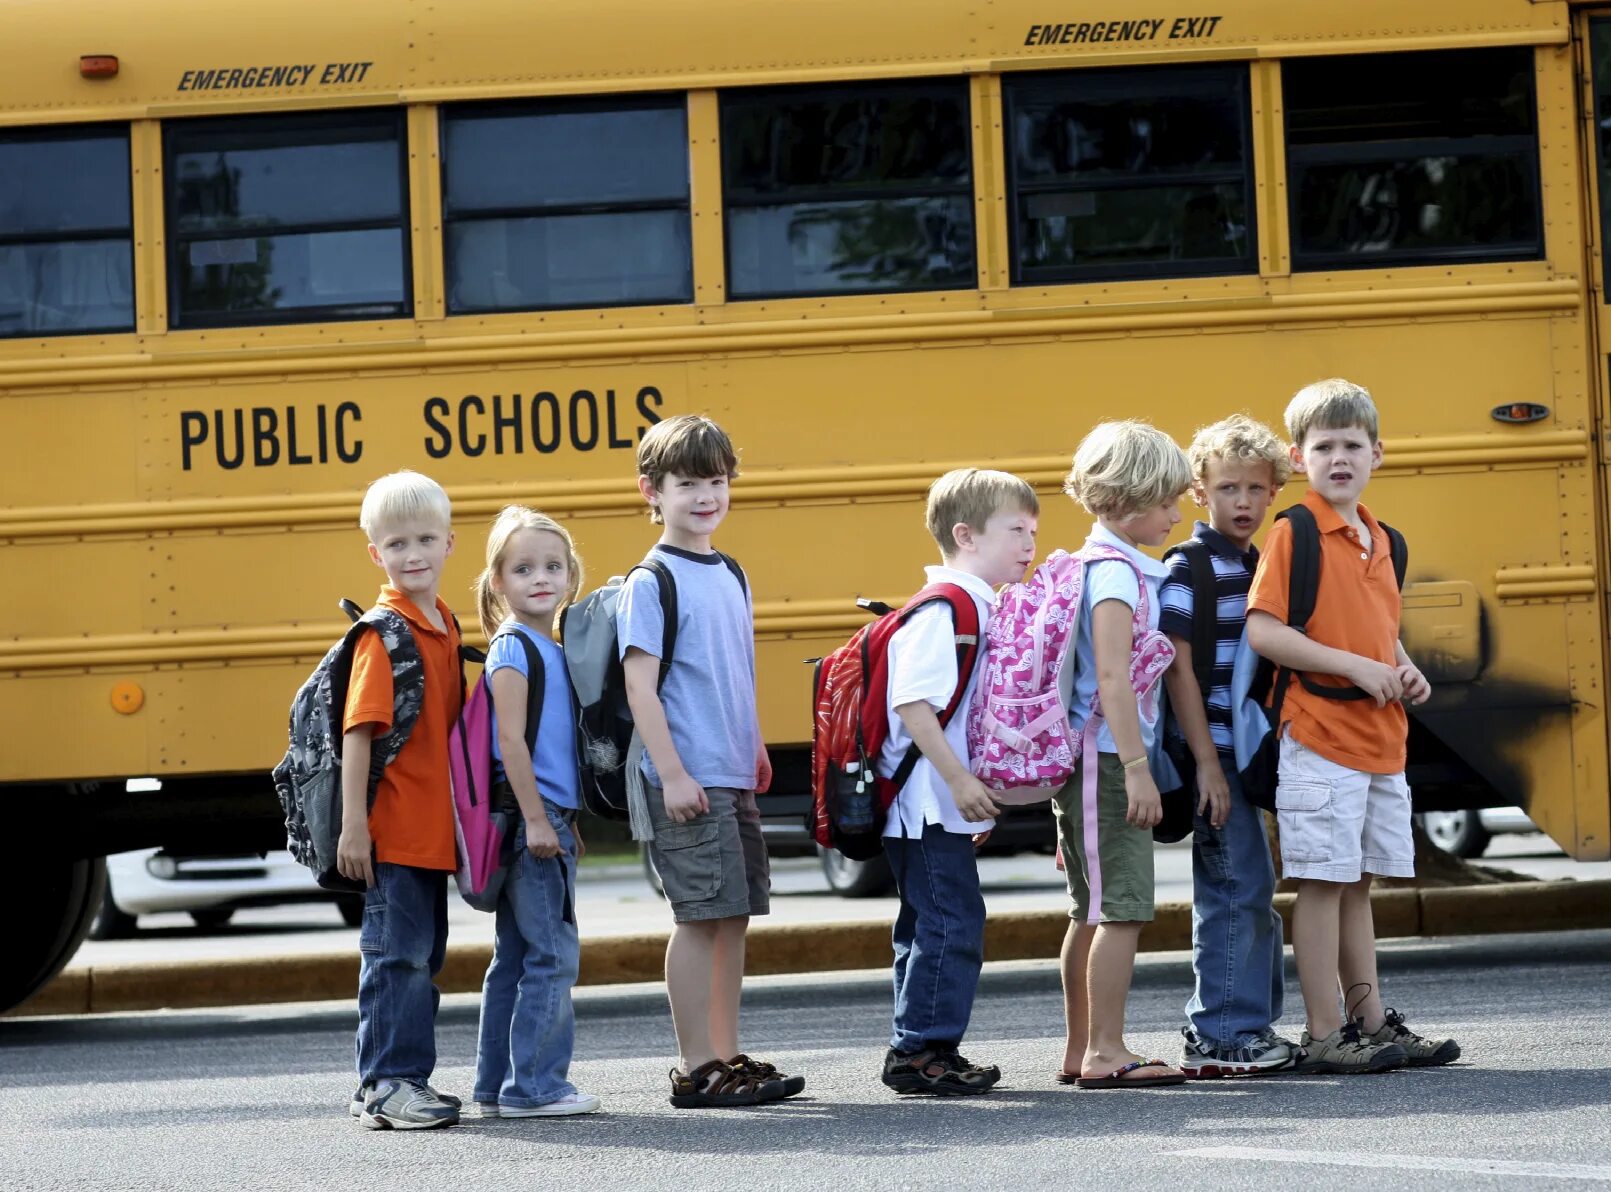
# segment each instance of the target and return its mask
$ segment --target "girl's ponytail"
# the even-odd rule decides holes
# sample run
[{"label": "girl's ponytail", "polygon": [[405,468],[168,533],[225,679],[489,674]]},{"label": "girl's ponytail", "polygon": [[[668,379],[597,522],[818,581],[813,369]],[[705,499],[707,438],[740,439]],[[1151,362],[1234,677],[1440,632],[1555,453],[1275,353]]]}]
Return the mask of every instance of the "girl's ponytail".
[{"label": "girl's ponytail", "polygon": [[489,565],[478,576],[473,587],[480,625],[489,642],[507,615],[507,605],[503,598],[493,587],[494,566]]}]

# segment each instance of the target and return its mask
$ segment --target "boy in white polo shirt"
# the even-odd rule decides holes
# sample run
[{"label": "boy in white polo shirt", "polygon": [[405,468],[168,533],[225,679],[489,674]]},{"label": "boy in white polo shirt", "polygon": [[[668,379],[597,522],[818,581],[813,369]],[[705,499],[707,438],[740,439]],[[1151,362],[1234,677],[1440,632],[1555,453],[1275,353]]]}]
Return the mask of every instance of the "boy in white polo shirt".
[{"label": "boy in white polo shirt", "polygon": [[[891,637],[888,647],[889,735],[877,763],[881,776],[892,777],[913,746],[922,753],[890,808],[883,843],[901,899],[894,930],[894,1027],[882,1074],[883,1083],[900,1094],[967,1095],[987,1092],[1000,1078],[1000,1068],[975,1066],[958,1054],[969,1020],[982,963],[985,914],[975,856],[975,841],[990,832],[997,809],[987,789],[969,771],[965,716],[957,713],[942,728],[938,714],[950,705],[965,709],[980,672],[959,676],[956,636],[950,605],[938,603],[920,609]],[[926,567],[927,584],[950,583],[965,589],[978,605],[981,644],[997,586],[1019,580],[1033,561],[1039,504],[1031,486],[1004,472],[969,468],[949,472],[930,486],[926,514],[928,528],[941,549],[942,565]],[[960,684],[966,684],[961,701],[952,705]]]}]

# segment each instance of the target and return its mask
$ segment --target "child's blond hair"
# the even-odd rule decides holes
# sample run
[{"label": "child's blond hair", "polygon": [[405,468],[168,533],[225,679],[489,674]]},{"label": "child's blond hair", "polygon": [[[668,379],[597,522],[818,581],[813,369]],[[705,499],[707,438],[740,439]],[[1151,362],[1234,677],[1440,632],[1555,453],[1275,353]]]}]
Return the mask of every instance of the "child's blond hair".
[{"label": "child's blond hair", "polygon": [[1273,486],[1280,489],[1290,479],[1291,469],[1290,457],[1286,446],[1270,428],[1244,414],[1235,414],[1197,431],[1187,452],[1194,479],[1199,483],[1206,483],[1207,464],[1213,457],[1225,462],[1246,464],[1267,463],[1271,466]]},{"label": "child's blond hair", "polygon": [[1369,391],[1357,384],[1342,378],[1330,378],[1309,384],[1297,392],[1287,406],[1284,419],[1289,437],[1299,451],[1303,450],[1307,433],[1314,429],[1340,430],[1357,427],[1367,432],[1373,444],[1379,440],[1379,422],[1377,409]]},{"label": "child's blond hair", "polygon": [[445,531],[451,528],[451,501],[439,483],[413,470],[403,470],[383,476],[372,483],[366,491],[360,510],[359,524],[372,544],[376,543],[381,527],[414,521],[427,521],[437,525]]},{"label": "child's blond hair", "polygon": [[1072,467],[1064,483],[1064,491],[1096,517],[1123,517],[1180,497],[1192,486],[1192,468],[1185,454],[1167,434],[1142,421],[1128,420],[1099,423],[1081,442],[1073,455]]},{"label": "child's blond hair", "polygon": [[[736,479],[739,475],[737,454],[727,433],[712,419],[699,415],[678,415],[658,423],[647,432],[639,443],[636,456],[638,474],[648,478],[657,491],[668,474],[694,479],[707,479],[719,476]],[[657,506],[650,505],[650,521],[660,525],[664,520]]]},{"label": "child's blond hair", "polygon": [[565,543],[569,578],[567,589],[556,607],[555,617],[578,598],[583,584],[583,568],[571,534],[551,517],[524,506],[510,505],[502,510],[490,530],[487,542],[485,567],[472,585],[482,630],[490,641],[509,612],[507,601],[494,585],[515,535],[522,530],[546,531],[556,535]]},{"label": "child's blond hair", "polygon": [[964,524],[976,531],[982,531],[991,516],[1004,510],[1019,511],[1035,516],[1039,515],[1039,501],[1031,485],[1020,478],[1004,471],[974,468],[962,468],[946,473],[933,482],[928,491],[926,509],[927,528],[936,541],[944,558],[953,558],[959,548],[954,531],[957,524]]}]

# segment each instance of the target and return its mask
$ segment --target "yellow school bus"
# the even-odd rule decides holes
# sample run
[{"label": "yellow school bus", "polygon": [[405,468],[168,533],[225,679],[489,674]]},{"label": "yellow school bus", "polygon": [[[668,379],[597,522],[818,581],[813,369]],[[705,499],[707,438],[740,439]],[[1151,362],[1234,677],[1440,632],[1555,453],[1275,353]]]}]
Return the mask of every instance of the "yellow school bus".
[{"label": "yellow school bus", "polygon": [[[1218,1],[1198,7],[1042,0],[771,3],[717,0],[392,3],[233,5],[24,0],[7,6],[8,67],[0,82],[0,514],[7,632],[0,644],[0,782],[32,911],[0,987],[0,1005],[16,1003],[70,957],[94,908],[101,854],[144,844],[213,848],[277,843],[277,812],[264,775],[283,750],[289,696],[341,627],[337,597],[368,598],[378,580],[354,522],[366,482],[402,466],[428,471],[452,494],[458,538],[444,594],[462,610],[494,510],[521,500],[568,520],[595,579],[624,570],[653,538],[632,481],[633,447],[648,425],[679,411],[712,413],[741,445],[744,469],[721,540],[753,578],[763,723],[785,786],[803,773],[808,658],[861,624],[854,597],[909,592],[931,554],[919,512],[927,482],[957,464],[987,464],[1024,474],[1045,494],[1044,545],[1079,543],[1087,520],[1057,491],[1074,443],[1098,418],[1144,415],[1177,436],[1237,409],[1273,422],[1302,383],[1340,373],[1369,385],[1382,407],[1386,460],[1367,497],[1412,543],[1403,635],[1437,688],[1415,719],[1412,772],[1423,807],[1519,804],[1575,857],[1611,856],[1605,715],[1607,264],[1601,249],[1611,70],[1611,8],[1553,0]],[[134,776],[160,779],[160,792],[129,793]]]}]

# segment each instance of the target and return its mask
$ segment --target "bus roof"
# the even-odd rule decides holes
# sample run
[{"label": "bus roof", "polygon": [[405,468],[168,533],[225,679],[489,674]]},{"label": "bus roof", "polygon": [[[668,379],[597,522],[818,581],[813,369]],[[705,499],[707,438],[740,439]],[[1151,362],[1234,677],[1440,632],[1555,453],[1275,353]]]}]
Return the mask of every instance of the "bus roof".
[{"label": "bus roof", "polygon": [[[1560,43],[1568,38],[1568,8],[1564,0],[1355,0],[1346,5],[1303,4],[1285,0],[1163,0],[1144,6],[1111,0],[907,0],[879,5],[860,0],[815,0],[786,4],[765,0],[460,0],[448,5],[413,0],[301,0],[203,5],[177,0],[7,0],[5,14],[7,43],[25,48],[0,76],[0,126],[524,95],[578,94],[981,72],[1009,69],[1437,47],[1442,45]],[[114,78],[83,79],[78,62],[86,55],[115,55],[120,66]]]}]

